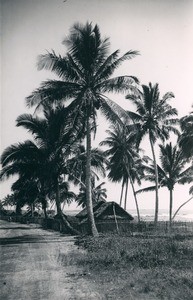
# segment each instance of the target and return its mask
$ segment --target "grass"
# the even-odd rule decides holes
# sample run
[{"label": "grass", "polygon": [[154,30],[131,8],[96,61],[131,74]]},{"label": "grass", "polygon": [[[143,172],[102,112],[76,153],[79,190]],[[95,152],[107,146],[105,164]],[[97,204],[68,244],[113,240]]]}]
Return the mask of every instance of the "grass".
[{"label": "grass", "polygon": [[[85,275],[90,282],[95,282],[96,290],[102,297],[98,299],[144,299],[172,299],[178,299],[189,300],[193,299],[193,238],[190,236],[178,235],[172,236],[140,236],[134,237],[114,235],[104,235],[97,238],[88,237],[77,240],[78,247],[87,251],[81,251],[76,257],[72,254],[68,259],[68,263],[73,263],[82,267]],[[66,257],[63,257],[63,264],[67,263]]]}]

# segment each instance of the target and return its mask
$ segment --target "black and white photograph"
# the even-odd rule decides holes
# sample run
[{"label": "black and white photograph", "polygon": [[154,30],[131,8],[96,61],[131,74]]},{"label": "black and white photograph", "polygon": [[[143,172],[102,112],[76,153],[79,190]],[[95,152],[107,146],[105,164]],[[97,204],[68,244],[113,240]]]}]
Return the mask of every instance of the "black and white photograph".
[{"label": "black and white photograph", "polygon": [[0,300],[193,300],[193,87],[193,0],[0,0],[0,91],[0,267]]}]

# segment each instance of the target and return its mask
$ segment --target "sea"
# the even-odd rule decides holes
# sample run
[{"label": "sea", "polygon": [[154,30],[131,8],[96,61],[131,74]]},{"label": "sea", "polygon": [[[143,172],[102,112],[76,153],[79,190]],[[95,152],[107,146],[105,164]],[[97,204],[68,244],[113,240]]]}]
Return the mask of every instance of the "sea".
[{"label": "sea", "polygon": [[[193,210],[185,210],[181,209],[175,217],[174,221],[189,222],[193,222]],[[148,221],[153,221],[154,219],[154,210],[152,209],[142,209],[141,208],[140,213],[141,220]],[[161,221],[168,221],[169,219],[169,213],[167,209],[160,209],[159,211],[158,220]],[[63,213],[74,216],[81,210],[68,210]],[[137,215],[136,210],[132,209],[128,210],[128,212],[135,218],[133,219],[137,219]],[[175,213],[175,212],[176,211],[172,212]]]}]

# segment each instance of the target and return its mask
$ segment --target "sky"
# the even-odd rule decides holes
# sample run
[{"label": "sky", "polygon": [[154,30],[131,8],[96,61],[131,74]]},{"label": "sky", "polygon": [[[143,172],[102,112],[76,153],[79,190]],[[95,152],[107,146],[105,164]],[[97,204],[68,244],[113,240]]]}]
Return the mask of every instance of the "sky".
[{"label": "sky", "polygon": [[[29,138],[24,129],[15,127],[15,120],[20,114],[34,112],[26,108],[25,99],[34,89],[38,88],[42,81],[54,77],[49,71],[37,71],[37,56],[53,49],[58,54],[65,54],[66,50],[62,42],[69,33],[69,29],[76,21],[84,24],[88,21],[99,25],[102,35],[110,38],[110,52],[120,49],[122,55],[130,49],[139,51],[140,55],[129,61],[124,62],[115,75],[132,75],[137,76],[142,84],[159,83],[161,96],[170,90],[176,97],[169,103],[178,110],[180,117],[189,113],[193,104],[192,85],[193,61],[193,0],[187,0],[66,0],[0,0],[1,22],[1,114],[1,153],[9,145]],[[175,188],[174,195],[174,210],[182,203],[189,198],[189,185]],[[139,194],[138,199],[140,208],[154,208],[155,197],[153,192],[145,194]],[[106,183],[109,201],[119,201],[121,185],[117,184]],[[94,146],[105,138],[105,131],[109,125],[100,117],[98,123],[98,131]],[[124,95],[114,95],[110,98],[126,109],[130,110],[134,109]],[[162,189],[160,193],[160,208],[169,208],[169,191]],[[0,200],[10,192],[10,186],[12,181],[1,183]],[[135,208],[134,199],[129,191],[127,209]],[[146,154],[150,155],[148,140],[144,140],[143,145],[147,152]],[[193,204],[189,203],[185,209],[193,209]]]}]

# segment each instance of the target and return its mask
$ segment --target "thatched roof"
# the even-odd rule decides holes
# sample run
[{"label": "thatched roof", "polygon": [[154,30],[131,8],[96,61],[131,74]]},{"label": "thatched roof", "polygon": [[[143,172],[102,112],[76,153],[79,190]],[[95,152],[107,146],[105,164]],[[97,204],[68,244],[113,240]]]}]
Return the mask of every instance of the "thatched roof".
[{"label": "thatched roof", "polygon": [[[86,217],[87,215],[87,208],[85,208],[77,214],[76,217],[82,219]],[[93,205],[93,212],[94,212],[104,203],[106,202],[104,201],[99,201],[97,204]]]},{"label": "thatched roof", "polygon": [[[106,202],[102,201],[93,206],[93,210],[95,219],[108,219],[114,217],[114,211],[117,218],[126,219],[130,221],[133,220],[133,217],[126,211],[117,203],[113,201],[111,202]],[[81,220],[79,221],[85,222],[87,218],[87,211],[88,210],[84,209],[75,216]]]}]

